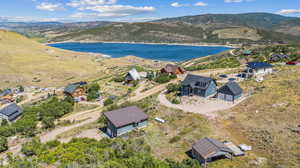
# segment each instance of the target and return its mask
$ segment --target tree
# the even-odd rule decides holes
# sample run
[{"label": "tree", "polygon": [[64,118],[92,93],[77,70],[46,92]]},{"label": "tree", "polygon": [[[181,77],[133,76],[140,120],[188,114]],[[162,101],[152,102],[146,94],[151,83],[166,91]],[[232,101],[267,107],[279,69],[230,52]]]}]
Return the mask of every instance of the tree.
[{"label": "tree", "polygon": [[4,151],[8,150],[8,146],[7,139],[6,137],[0,137],[0,152],[4,152]]},{"label": "tree", "polygon": [[106,106],[112,104],[113,104],[113,100],[109,98],[104,101],[104,106]]},{"label": "tree", "polygon": [[87,98],[89,101],[97,99],[100,95],[99,94],[100,87],[97,83],[93,83],[89,85],[87,91]]},{"label": "tree", "polygon": [[177,92],[181,87],[181,85],[179,84],[175,84],[171,83],[167,85],[167,90],[169,93],[173,92]]},{"label": "tree", "polygon": [[43,147],[43,144],[41,143],[39,138],[33,138],[31,142],[28,142],[22,145],[22,147],[21,152],[27,156],[37,155],[38,154],[42,151]]}]

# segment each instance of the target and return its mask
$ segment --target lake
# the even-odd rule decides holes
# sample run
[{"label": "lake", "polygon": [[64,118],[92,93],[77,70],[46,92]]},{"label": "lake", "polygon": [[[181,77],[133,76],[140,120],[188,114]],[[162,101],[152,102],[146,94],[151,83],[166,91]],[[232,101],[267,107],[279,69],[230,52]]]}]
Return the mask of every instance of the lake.
[{"label": "lake", "polygon": [[63,43],[49,44],[49,46],[69,50],[81,52],[100,53],[111,56],[113,58],[117,58],[126,56],[131,55],[147,59],[179,62],[189,60],[195,58],[216,54],[225,51],[231,48],[226,47],[216,46],[195,46],[177,45],[155,44],[144,44],[122,43],[75,43]]}]

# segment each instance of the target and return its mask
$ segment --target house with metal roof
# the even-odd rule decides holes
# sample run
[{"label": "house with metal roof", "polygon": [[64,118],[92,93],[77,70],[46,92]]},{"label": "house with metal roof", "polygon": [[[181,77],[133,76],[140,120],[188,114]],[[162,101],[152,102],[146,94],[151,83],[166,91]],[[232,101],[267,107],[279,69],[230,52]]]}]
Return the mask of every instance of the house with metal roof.
[{"label": "house with metal roof", "polygon": [[130,83],[132,81],[136,81],[141,79],[141,76],[140,75],[134,67],[133,69],[132,69],[126,74],[125,78],[125,82]]},{"label": "house with metal roof", "polygon": [[74,83],[70,84],[64,88],[64,93],[67,95],[71,96],[75,98],[76,97],[80,97],[85,95],[86,94],[85,91],[84,85],[86,85],[86,83],[80,82],[76,83]]},{"label": "house with metal roof", "polygon": [[273,71],[273,66],[270,64],[263,62],[250,62],[248,63],[247,64],[246,73],[247,77],[252,77],[261,76],[272,73]]},{"label": "house with metal roof", "polygon": [[12,121],[16,119],[16,118],[22,114],[23,110],[22,108],[15,103],[11,103],[9,104],[4,106],[0,108],[0,118],[3,119],[10,121]]},{"label": "house with metal roof", "polygon": [[184,74],[185,72],[185,70],[179,66],[177,65],[172,64],[168,64],[163,68],[161,69],[161,73],[165,73],[177,75],[180,74]]},{"label": "house with metal roof", "polygon": [[111,137],[117,137],[121,135],[125,134],[133,130],[145,127],[148,123],[148,115],[143,112],[143,110],[135,106],[131,106],[129,107],[123,108],[103,113],[106,119],[106,130],[107,134]]},{"label": "house with metal roof", "polygon": [[211,162],[215,160],[226,158],[230,158],[231,160],[233,153],[234,152],[221,142],[215,139],[205,137],[205,138],[202,139],[196,142],[192,145],[192,154],[193,158],[197,160],[202,164],[206,165],[207,162]]},{"label": "house with metal roof", "polygon": [[3,90],[0,94],[0,100],[9,102],[13,102],[14,101],[13,96],[13,91],[10,89],[7,89]]},{"label": "house with metal roof", "polygon": [[284,54],[273,54],[269,59],[269,61],[275,61],[288,60],[290,57],[288,55]]},{"label": "house with metal roof", "polygon": [[217,94],[217,98],[222,100],[229,101],[233,102],[238,99],[242,96],[243,90],[239,85],[239,84],[233,81],[231,81],[225,84],[225,85],[218,89]]},{"label": "house with metal roof", "polygon": [[185,78],[183,82],[180,84],[182,84],[181,95],[186,96],[190,96],[197,95],[195,96],[207,97],[216,94],[217,90],[217,84],[215,80],[211,78],[197,75],[189,74],[185,77]]}]

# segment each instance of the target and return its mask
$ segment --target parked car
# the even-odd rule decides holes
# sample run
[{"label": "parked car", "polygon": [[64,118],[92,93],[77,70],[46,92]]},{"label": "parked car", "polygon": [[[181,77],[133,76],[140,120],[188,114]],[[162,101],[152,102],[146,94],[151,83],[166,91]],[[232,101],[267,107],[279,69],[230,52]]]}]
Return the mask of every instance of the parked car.
[{"label": "parked car", "polygon": [[235,78],[230,78],[227,80],[231,81],[235,81],[237,79]]},{"label": "parked car", "polygon": [[295,61],[290,61],[285,64],[287,65],[296,65],[300,63],[296,61]]},{"label": "parked car", "polygon": [[229,77],[225,74],[222,74],[218,76],[222,78],[226,78]]}]

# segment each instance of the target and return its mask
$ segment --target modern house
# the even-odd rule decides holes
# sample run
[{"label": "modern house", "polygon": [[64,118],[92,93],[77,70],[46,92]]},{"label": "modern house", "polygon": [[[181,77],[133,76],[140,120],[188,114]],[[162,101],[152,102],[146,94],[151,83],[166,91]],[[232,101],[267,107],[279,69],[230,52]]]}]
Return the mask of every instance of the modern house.
[{"label": "modern house", "polygon": [[3,100],[7,101],[8,102],[13,102],[14,100],[13,95],[13,91],[10,89],[7,89],[3,90],[0,94],[0,99]]},{"label": "modern house", "polygon": [[289,56],[284,54],[273,54],[269,59],[269,61],[276,61],[285,60],[289,59]]},{"label": "modern house", "polygon": [[70,84],[64,88],[64,92],[65,94],[73,97],[73,98],[85,96],[86,94],[84,86],[84,85],[88,84],[85,82],[77,82],[79,83],[74,83]]},{"label": "modern house", "polygon": [[0,107],[0,118],[3,119],[10,121],[14,121],[17,117],[21,115],[23,111],[23,109],[15,103],[11,103],[11,104],[6,105],[2,107]]},{"label": "modern house", "polygon": [[185,78],[183,82],[182,81],[182,86],[181,95],[186,96],[192,96],[194,95],[203,97],[207,97],[213,95],[217,93],[217,84],[215,80],[211,78],[197,75],[189,74],[185,77]]},{"label": "modern house", "polygon": [[141,79],[141,76],[140,75],[134,67],[133,69],[128,72],[125,77],[125,82],[128,83],[132,82],[133,81],[137,81]]},{"label": "modern house", "polygon": [[205,138],[202,139],[196,142],[192,145],[192,154],[193,158],[197,160],[202,164],[204,164],[206,167],[207,162],[211,162],[215,160],[226,158],[228,158],[232,159],[233,151],[221,142],[217,140],[210,138],[205,137]]},{"label": "modern house", "polygon": [[232,82],[229,82],[220,88],[218,89],[217,98],[222,100],[229,101],[233,102],[241,97],[243,92],[242,88],[235,82],[231,81]]},{"label": "modern house", "polygon": [[110,137],[117,137],[121,135],[125,134],[135,129],[142,128],[148,125],[148,115],[144,113],[141,109],[135,106],[132,106],[124,108],[115,110],[103,113],[106,119],[107,133]]},{"label": "modern house", "polygon": [[184,74],[185,72],[186,71],[182,68],[176,65],[171,64],[167,64],[164,68],[161,69],[161,73],[166,73],[175,75]]},{"label": "modern house", "polygon": [[247,62],[246,75],[248,78],[251,77],[262,76],[273,72],[273,66],[270,64],[263,62],[249,62],[248,64]]}]

